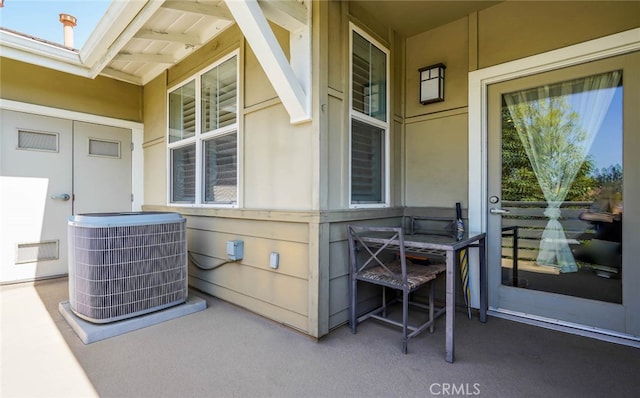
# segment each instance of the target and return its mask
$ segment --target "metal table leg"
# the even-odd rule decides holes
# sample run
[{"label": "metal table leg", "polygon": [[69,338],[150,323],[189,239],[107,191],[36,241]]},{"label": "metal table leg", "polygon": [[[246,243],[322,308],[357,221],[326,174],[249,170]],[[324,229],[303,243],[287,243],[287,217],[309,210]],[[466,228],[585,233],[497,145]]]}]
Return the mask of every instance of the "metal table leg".
[{"label": "metal table leg", "polygon": [[455,269],[454,267],[455,261],[454,257],[456,252],[452,250],[447,250],[446,257],[446,335],[446,361],[450,363],[454,363],[454,339],[455,317]]},{"label": "metal table leg", "polygon": [[488,300],[488,273],[486,259],[486,238],[479,239],[479,254],[480,286],[480,321],[486,324],[487,320]]}]

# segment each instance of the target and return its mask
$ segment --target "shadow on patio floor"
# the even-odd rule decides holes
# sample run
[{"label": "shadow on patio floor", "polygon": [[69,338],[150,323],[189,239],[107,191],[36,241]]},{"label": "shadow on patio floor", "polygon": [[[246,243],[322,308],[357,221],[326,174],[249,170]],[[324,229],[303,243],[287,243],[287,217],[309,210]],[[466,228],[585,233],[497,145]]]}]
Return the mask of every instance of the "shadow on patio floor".
[{"label": "shadow on patio floor", "polygon": [[397,330],[370,320],[360,325],[356,336],[344,325],[318,341],[225,302],[198,292],[191,293],[207,300],[208,308],[203,311],[85,346],[58,312],[58,302],[68,300],[67,278],[53,280],[2,287],[2,343],[0,396],[5,397],[61,396],[146,397],[407,397],[466,395],[493,397],[635,397],[640,389],[640,349],[604,342],[491,317],[486,324],[467,319],[461,311],[456,318],[456,362],[450,365],[444,361],[444,317],[438,321],[434,334],[424,333],[410,341],[408,355],[401,354],[401,338]]}]

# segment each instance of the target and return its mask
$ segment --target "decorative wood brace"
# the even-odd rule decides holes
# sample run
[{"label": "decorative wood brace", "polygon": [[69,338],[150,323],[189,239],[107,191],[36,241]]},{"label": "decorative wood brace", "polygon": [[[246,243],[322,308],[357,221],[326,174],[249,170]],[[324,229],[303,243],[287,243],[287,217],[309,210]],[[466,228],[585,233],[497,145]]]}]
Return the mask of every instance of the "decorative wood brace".
[{"label": "decorative wood brace", "polygon": [[[287,1],[275,0],[258,2],[257,0],[224,0],[227,6],[252,49],[288,113],[292,124],[304,123],[311,120],[311,6],[302,1],[292,0]],[[269,24],[267,18],[290,32],[290,52],[291,62],[288,61]]]}]

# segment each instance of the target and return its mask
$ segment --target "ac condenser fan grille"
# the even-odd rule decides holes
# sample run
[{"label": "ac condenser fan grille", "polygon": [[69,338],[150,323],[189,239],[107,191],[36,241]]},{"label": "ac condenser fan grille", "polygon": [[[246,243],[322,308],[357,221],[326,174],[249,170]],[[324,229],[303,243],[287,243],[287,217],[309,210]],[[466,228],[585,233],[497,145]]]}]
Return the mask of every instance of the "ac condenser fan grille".
[{"label": "ac condenser fan grille", "polygon": [[112,322],[154,311],[185,302],[188,294],[186,232],[186,220],[176,213],[117,213],[113,214],[91,214],[72,217],[69,222],[69,279],[70,307],[75,314],[84,319],[96,323]]}]

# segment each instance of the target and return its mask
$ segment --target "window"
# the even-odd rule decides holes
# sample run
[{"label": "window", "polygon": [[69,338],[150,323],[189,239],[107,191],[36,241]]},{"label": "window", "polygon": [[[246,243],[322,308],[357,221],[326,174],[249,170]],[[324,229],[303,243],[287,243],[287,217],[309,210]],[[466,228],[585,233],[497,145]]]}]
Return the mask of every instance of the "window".
[{"label": "window", "polygon": [[238,68],[237,53],[233,53],[168,93],[168,110],[169,120],[168,145],[170,168],[169,184],[170,188],[169,199],[170,204],[197,205],[237,206],[238,193],[238,94]]},{"label": "window", "polygon": [[389,134],[388,111],[388,50],[380,45],[352,26],[351,35],[351,53],[350,74],[351,78],[350,135],[350,207],[366,207],[387,206],[389,201]]}]

